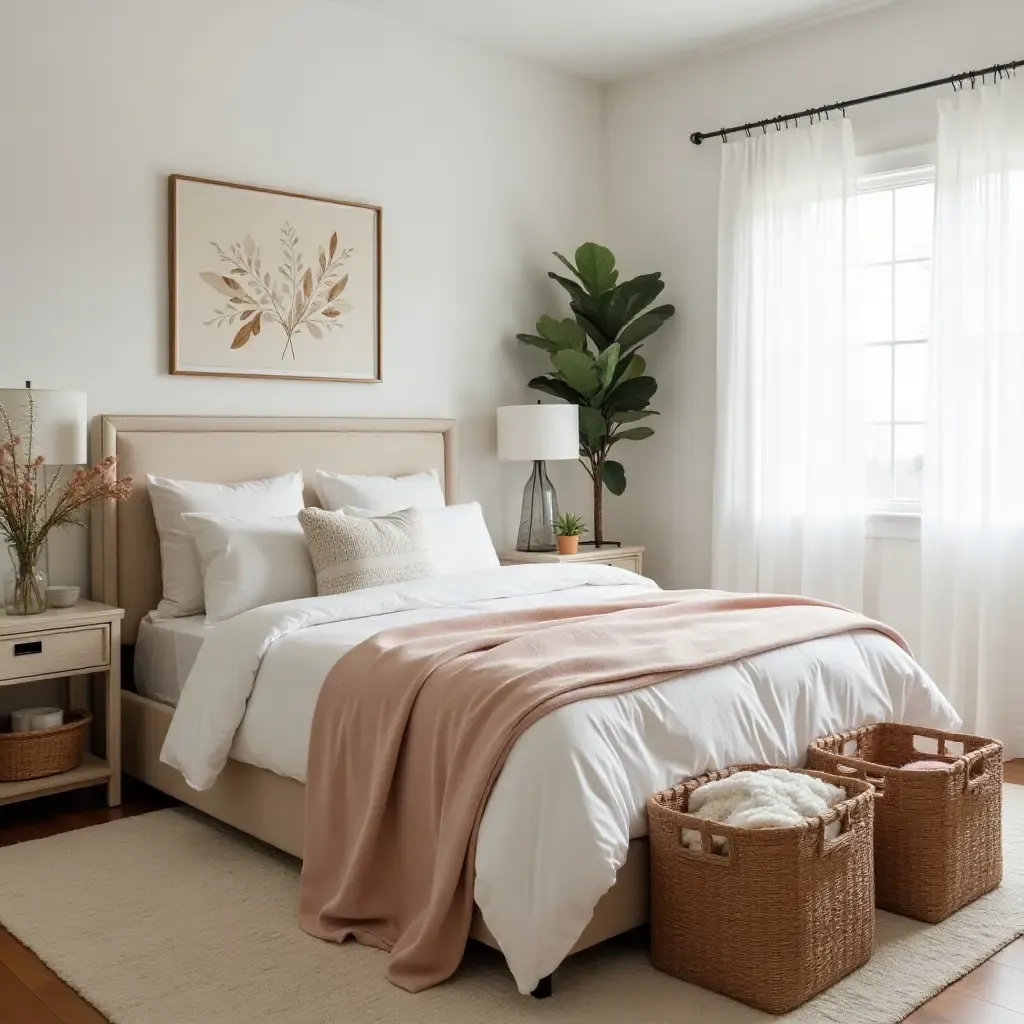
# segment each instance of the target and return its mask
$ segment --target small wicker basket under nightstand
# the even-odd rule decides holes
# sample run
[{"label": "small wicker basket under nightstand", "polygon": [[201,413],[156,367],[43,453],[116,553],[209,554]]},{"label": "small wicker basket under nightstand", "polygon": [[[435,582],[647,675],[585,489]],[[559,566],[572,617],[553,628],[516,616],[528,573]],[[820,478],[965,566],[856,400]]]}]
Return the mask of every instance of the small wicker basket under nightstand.
[{"label": "small wicker basket under nightstand", "polygon": [[34,780],[73,770],[82,762],[87,731],[92,721],[92,715],[86,712],[68,712],[64,724],[56,728],[38,731],[14,733],[10,731],[10,722],[0,723],[0,783]]}]

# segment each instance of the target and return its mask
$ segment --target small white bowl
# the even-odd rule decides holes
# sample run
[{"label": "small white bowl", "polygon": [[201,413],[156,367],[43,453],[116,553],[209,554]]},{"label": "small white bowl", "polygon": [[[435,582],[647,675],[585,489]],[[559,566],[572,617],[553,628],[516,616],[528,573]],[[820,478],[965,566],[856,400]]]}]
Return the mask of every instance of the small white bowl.
[{"label": "small white bowl", "polygon": [[80,593],[80,587],[72,585],[59,585],[57,586],[47,586],[46,591],[46,600],[48,608],[66,608],[74,606],[78,601]]}]

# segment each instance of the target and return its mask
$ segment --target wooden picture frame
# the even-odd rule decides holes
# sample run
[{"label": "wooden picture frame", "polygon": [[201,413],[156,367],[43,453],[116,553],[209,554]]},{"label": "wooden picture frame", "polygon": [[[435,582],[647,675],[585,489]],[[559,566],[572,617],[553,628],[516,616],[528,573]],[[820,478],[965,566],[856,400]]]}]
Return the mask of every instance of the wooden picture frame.
[{"label": "wooden picture frame", "polygon": [[169,177],[169,230],[170,374],[377,383],[382,380],[381,296],[382,211],[379,206],[172,173]]}]

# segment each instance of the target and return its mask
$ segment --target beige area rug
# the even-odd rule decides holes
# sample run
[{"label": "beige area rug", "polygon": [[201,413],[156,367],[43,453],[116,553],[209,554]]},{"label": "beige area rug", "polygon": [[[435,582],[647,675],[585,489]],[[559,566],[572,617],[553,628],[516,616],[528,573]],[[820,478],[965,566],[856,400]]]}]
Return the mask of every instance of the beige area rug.
[{"label": "beige area rug", "polygon": [[727,999],[674,980],[650,967],[639,931],[573,957],[556,973],[554,998],[541,1002],[518,994],[499,955],[473,944],[455,980],[415,996],[385,982],[385,954],[350,943],[339,947],[308,937],[295,924],[298,864],[188,810],[167,810],[0,850],[0,921],[116,1024],[515,1024],[534,1021],[566,1024],[742,1024],[780,1019],[792,1024],[886,1024],[894,1022],[1024,932],[1024,787],[1005,787],[1005,885],[937,927],[879,913],[875,955],[867,966],[785,1018],[772,1018]]}]

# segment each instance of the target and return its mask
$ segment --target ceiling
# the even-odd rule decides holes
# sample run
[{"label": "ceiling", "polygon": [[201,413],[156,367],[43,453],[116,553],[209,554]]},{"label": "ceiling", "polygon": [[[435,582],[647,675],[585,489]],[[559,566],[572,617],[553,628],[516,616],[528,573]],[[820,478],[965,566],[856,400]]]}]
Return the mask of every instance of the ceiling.
[{"label": "ceiling", "polygon": [[826,20],[860,9],[881,6],[894,0],[359,0],[377,10],[430,25],[442,31],[600,81],[626,76],[674,55],[711,47],[718,47],[814,21]]}]

